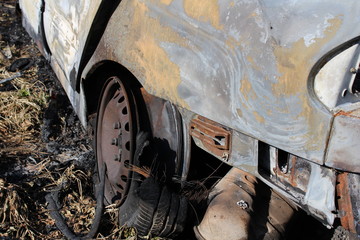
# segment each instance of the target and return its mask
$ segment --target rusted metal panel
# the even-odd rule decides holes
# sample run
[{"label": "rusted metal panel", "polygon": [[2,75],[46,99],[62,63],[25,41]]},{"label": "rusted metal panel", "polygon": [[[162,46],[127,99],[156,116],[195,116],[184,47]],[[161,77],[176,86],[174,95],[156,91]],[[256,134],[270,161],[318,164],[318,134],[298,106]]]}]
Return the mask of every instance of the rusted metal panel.
[{"label": "rusted metal panel", "polygon": [[210,120],[200,116],[196,119],[192,119],[190,126],[190,135],[199,140],[208,151],[214,155],[221,158],[222,160],[227,161],[230,153],[231,133],[222,126]]},{"label": "rusted metal panel", "polygon": [[323,164],[326,146],[331,126],[332,114],[319,100],[313,91],[313,80],[310,76],[316,63],[323,60],[323,56],[343,43],[360,35],[358,30],[350,27],[360,11],[360,3],[351,1],[320,1],[314,2],[295,1],[290,4],[286,1],[202,1],[198,3],[177,0],[169,1],[159,1],[134,0],[122,2],[114,14],[98,48],[85,73],[90,70],[93,64],[110,59],[125,65],[142,83],[149,92],[231,128],[317,163]]},{"label": "rusted metal panel", "polygon": [[339,111],[335,118],[332,131],[329,143],[327,155],[325,164],[330,167],[332,167],[352,172],[360,172],[360,163],[359,165],[360,155],[359,141],[360,135],[360,109],[356,110],[348,111]]},{"label": "rusted metal panel", "polygon": [[359,187],[360,179],[360,175],[356,174],[344,173],[340,173],[337,178],[337,188],[336,186],[337,194],[338,204],[340,220],[343,227],[351,232],[356,233],[360,236],[360,185]]},{"label": "rusted metal panel", "polygon": [[358,174],[350,174],[352,173],[348,174],[348,179],[350,194],[350,198],[352,206],[352,213],[354,217],[353,222],[354,228],[359,238],[360,236],[360,175]]},{"label": "rusted metal panel", "polygon": [[307,192],[307,188],[309,184],[309,180],[311,175],[311,164],[305,160],[300,158],[300,159],[295,156],[291,155],[288,160],[288,164],[280,167],[278,163],[274,169],[276,176],[276,181],[280,182],[286,186],[293,188],[293,190],[305,193]]},{"label": "rusted metal panel", "polygon": [[335,171],[282,151],[273,147],[263,144],[259,144],[259,174],[264,181],[268,182],[269,185],[296,203],[308,212],[320,220],[326,225],[331,226],[336,216],[335,195],[335,186],[336,178]]}]

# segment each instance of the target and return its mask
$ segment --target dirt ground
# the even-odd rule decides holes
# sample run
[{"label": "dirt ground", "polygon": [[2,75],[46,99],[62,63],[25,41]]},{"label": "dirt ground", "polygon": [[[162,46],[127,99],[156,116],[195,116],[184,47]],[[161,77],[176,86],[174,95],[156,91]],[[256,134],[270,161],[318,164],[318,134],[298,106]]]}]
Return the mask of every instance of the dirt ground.
[{"label": "dirt ground", "polygon": [[[68,100],[47,62],[41,55],[30,38],[22,27],[20,14],[16,11],[15,0],[0,1],[0,239],[61,239],[65,237],[57,229],[54,221],[50,216],[44,196],[60,185],[64,186],[59,199],[63,206],[61,212],[74,232],[78,234],[84,234],[89,231],[95,212],[96,203],[93,196],[92,173],[94,166],[94,155],[91,145],[91,140],[86,130],[83,129]],[[117,221],[117,209],[112,206],[108,206],[96,239],[137,239],[135,230],[118,227]]]}]

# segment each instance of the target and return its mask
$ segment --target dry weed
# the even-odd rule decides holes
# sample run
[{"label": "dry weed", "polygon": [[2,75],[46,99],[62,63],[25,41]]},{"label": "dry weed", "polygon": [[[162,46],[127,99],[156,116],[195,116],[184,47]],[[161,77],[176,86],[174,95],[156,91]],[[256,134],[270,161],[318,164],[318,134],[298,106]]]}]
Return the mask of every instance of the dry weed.
[{"label": "dry weed", "polygon": [[24,196],[20,196],[20,193],[24,191],[18,186],[14,184],[10,184],[6,183],[3,179],[0,179],[0,206],[2,206],[0,209],[0,229],[6,229],[6,231],[0,231],[0,237],[13,237],[17,239],[23,239],[27,238],[31,239],[35,239],[39,236],[41,236],[41,234],[37,232],[32,228],[31,223],[29,219],[29,211],[27,203],[24,200]]},{"label": "dry weed", "polygon": [[[2,142],[9,146],[18,146],[26,142],[28,143],[32,143],[37,141],[34,135],[38,134],[38,129],[41,123],[40,119],[42,110],[46,106],[47,98],[46,87],[38,81],[31,83],[30,81],[23,78],[18,78],[11,82],[13,89],[12,91],[0,91],[0,137]],[[0,78],[1,80],[1,73]]]}]

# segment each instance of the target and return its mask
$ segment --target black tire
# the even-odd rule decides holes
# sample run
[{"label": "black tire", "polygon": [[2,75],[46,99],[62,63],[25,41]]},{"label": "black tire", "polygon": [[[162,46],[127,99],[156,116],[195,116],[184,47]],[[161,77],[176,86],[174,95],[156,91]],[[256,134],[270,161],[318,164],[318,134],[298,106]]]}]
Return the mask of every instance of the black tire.
[{"label": "black tire", "polygon": [[[110,204],[120,202],[120,212],[119,216],[120,224],[131,227],[135,227],[141,236],[151,235],[165,237],[174,236],[183,230],[185,223],[187,208],[187,202],[185,198],[179,195],[171,180],[174,175],[180,173],[174,168],[179,165],[179,156],[178,149],[171,149],[171,144],[163,144],[153,137],[151,122],[146,110],[151,108],[145,103],[139,90],[130,86],[116,77],[111,77],[106,82],[102,91],[99,103],[95,135],[96,151],[98,166],[106,165],[107,173],[105,177],[105,188],[104,193],[105,203]],[[173,121],[172,116],[168,118],[165,114],[166,121]],[[150,169],[144,174],[140,169]],[[113,130],[108,126],[115,123]],[[112,155],[117,155],[115,159],[111,159]],[[111,138],[113,146],[109,146]],[[168,152],[175,152],[175,154],[166,154]],[[123,137],[127,140],[124,144]],[[173,155],[178,157],[168,158]],[[122,129],[126,125],[127,129]]]}]

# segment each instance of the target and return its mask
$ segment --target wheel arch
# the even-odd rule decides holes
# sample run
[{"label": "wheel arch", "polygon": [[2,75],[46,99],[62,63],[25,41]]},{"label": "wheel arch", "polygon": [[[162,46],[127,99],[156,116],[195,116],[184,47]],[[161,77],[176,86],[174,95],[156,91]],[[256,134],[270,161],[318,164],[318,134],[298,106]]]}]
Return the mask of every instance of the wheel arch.
[{"label": "wheel arch", "polygon": [[[83,93],[85,100],[86,104],[86,110],[84,111],[87,118],[89,120],[91,115],[97,112],[97,107],[103,86],[108,78],[114,75],[120,77],[124,81],[131,87],[139,89],[143,87],[143,83],[126,67],[118,62],[109,60],[104,60],[92,65],[89,71],[87,71],[85,76],[82,80],[82,85]],[[182,123],[183,139],[184,146],[183,153],[183,165],[183,174],[181,177],[182,180],[185,180],[189,171],[191,155],[191,148],[192,144],[190,139],[189,130],[187,124],[186,115],[182,110],[180,114]],[[154,97],[160,99],[158,96],[152,95],[152,93],[147,92],[146,88],[144,87],[147,97]],[[170,100],[169,103],[174,104]]]},{"label": "wheel arch", "polygon": [[86,75],[82,82],[86,104],[86,113],[87,117],[96,112],[98,103],[102,88],[108,78],[115,75],[121,77],[125,81],[132,86],[140,88],[142,85],[137,79],[127,68],[122,65],[118,63],[113,61],[105,60],[93,65],[90,71]]}]

